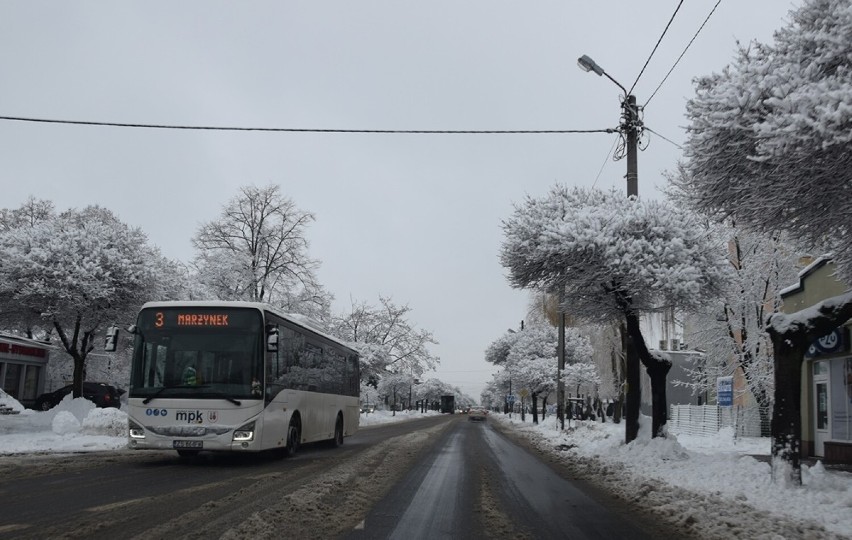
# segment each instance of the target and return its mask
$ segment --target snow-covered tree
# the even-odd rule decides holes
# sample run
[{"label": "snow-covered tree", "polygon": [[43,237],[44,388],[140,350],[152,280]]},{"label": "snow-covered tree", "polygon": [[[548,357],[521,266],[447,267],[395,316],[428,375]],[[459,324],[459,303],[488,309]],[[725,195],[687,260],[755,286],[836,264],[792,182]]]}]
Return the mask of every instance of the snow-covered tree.
[{"label": "snow-covered tree", "polygon": [[[741,49],[732,63],[720,73],[698,79],[696,95],[687,105],[689,123],[686,149],[689,190],[694,193],[698,206],[712,212],[734,216],[738,222],[766,232],[784,231],[808,250],[832,251],[840,278],[852,283],[852,241],[847,224],[852,211],[852,55],[849,48],[852,31],[852,8],[847,0],[806,0],[800,8],[791,12],[789,24],[775,33],[773,44],[755,44]],[[767,328],[772,340],[775,365],[775,394],[772,423],[774,475],[794,483],[801,483],[799,455],[801,445],[799,381],[804,352],[810,342],[844,323],[852,312],[852,297],[844,295],[794,315],[773,314]]]},{"label": "snow-covered tree", "polygon": [[156,281],[157,264],[161,258],[157,250],[149,245],[146,236],[138,229],[129,227],[103,207],[91,206],[80,211],[70,210],[54,218],[45,220],[28,227],[17,227],[0,234],[0,251],[3,255],[0,265],[0,311],[16,306],[38,316],[55,331],[64,349],[73,359],[74,397],[80,396],[86,359],[95,346],[100,330],[113,322],[129,319],[147,298]]},{"label": "snow-covered tree", "polygon": [[350,343],[352,347],[362,351],[361,380],[379,379],[383,373],[407,373],[417,377],[437,366],[440,360],[429,351],[428,346],[438,344],[430,332],[418,328],[408,319],[413,309],[407,305],[396,305],[391,298],[380,297],[378,307],[362,302],[352,302],[349,312],[332,317],[329,324],[329,331],[337,337]]},{"label": "snow-covered tree", "polygon": [[769,425],[769,409],[772,403],[774,371],[772,349],[766,327],[769,315],[779,311],[781,303],[778,291],[794,282],[797,276],[797,257],[790,250],[789,244],[767,235],[736,227],[730,219],[716,233],[728,239],[728,259],[731,279],[726,283],[717,302],[688,316],[691,331],[687,338],[694,348],[702,349],[704,361],[692,371],[692,378],[689,385],[699,392],[715,389],[717,377],[733,375],[738,369],[742,374],[748,390],[757,403],[762,425]]},{"label": "snow-covered tree", "polygon": [[397,404],[401,401],[403,397],[407,397],[413,384],[413,376],[406,374],[396,374],[390,373],[384,375],[379,382],[377,388],[378,395],[390,405],[394,416],[397,408]]},{"label": "snow-covered tree", "polygon": [[[36,199],[31,196],[17,209],[0,209],[0,234],[17,229],[24,231],[29,230],[39,224],[56,217],[53,203],[49,201]],[[47,339],[52,331],[52,327],[45,324],[39,313],[34,313],[26,307],[13,303],[6,303],[0,311],[0,328],[23,335],[29,338]]]},{"label": "snow-covered tree", "polygon": [[841,275],[852,282],[852,236],[838,233],[847,229],[846,219],[852,212],[852,70],[850,47],[852,16],[847,0],[809,0],[791,14],[790,24],[776,32],[773,45],[756,43],[741,49],[733,62],[721,72],[697,79],[696,96],[688,102],[689,133],[686,148],[689,188],[701,208],[735,216],[739,222],[770,233],[786,231],[793,237],[833,253]]},{"label": "snow-covered tree", "polygon": [[504,365],[507,361],[513,345],[517,340],[520,334],[512,330],[510,330],[498,338],[487,347],[485,353],[485,360],[495,365]]},{"label": "snow-covered tree", "polygon": [[268,302],[291,311],[308,315],[327,314],[330,298],[317,281],[315,272],[320,264],[308,256],[309,244],[305,233],[307,226],[314,218],[313,214],[298,209],[293,201],[281,194],[278,186],[271,185],[262,189],[252,186],[242,187],[239,194],[225,205],[218,219],[201,225],[192,242],[198,251],[195,264],[203,281],[220,299]]},{"label": "snow-covered tree", "polygon": [[534,423],[538,424],[538,396],[543,396],[546,405],[546,398],[556,388],[557,382],[558,361],[557,356],[558,338],[556,329],[549,325],[541,324],[528,326],[523,330],[514,334],[516,337],[506,357],[505,366],[512,368],[512,376],[518,389],[526,389],[531,397]]},{"label": "snow-covered tree", "polygon": [[[557,329],[550,325],[544,317],[532,318],[534,323],[517,332],[510,330],[490,344],[485,353],[485,360],[505,369],[498,384],[506,385],[510,379],[515,392],[527,391],[531,397],[534,423],[538,423],[538,398],[543,397],[542,408],[546,407],[547,397],[556,389],[558,378],[558,336]],[[592,351],[587,338],[583,337],[576,328],[567,328],[565,335],[565,351],[566,371],[569,364],[589,363]],[[499,392],[495,387],[490,393],[496,396]]]},{"label": "snow-covered tree", "polygon": [[51,201],[39,199],[30,196],[18,209],[0,209],[0,233],[21,227],[31,227],[55,217],[55,206]]},{"label": "snow-covered tree", "polygon": [[[503,225],[505,237],[501,252],[501,262],[509,271],[509,281],[516,287],[563,291],[565,304],[574,316],[592,322],[607,322],[618,318],[624,320],[633,344],[651,379],[654,435],[659,433],[667,418],[665,390],[666,376],[671,366],[670,362],[651,356],[640,330],[639,318],[642,313],[674,308],[691,310],[716,295],[722,275],[722,259],[694,218],[660,201],[646,201],[601,191],[556,186],[543,199],[528,198]],[[627,418],[626,441],[632,441],[638,432],[638,410],[632,418]]]}]

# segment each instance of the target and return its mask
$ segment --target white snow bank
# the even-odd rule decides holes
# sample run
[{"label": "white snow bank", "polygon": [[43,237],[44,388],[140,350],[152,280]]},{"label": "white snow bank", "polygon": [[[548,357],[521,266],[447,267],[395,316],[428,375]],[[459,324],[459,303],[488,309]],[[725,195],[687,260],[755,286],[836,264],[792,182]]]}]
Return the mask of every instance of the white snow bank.
[{"label": "white snow bank", "polygon": [[[127,414],[116,408],[100,409],[84,398],[73,399],[69,394],[50,411],[36,411],[20,407],[21,413],[12,415],[0,415],[0,455],[43,453],[100,451],[120,449],[126,446],[127,428]],[[20,406],[18,402],[7,396],[0,396],[0,399],[10,400]]]}]

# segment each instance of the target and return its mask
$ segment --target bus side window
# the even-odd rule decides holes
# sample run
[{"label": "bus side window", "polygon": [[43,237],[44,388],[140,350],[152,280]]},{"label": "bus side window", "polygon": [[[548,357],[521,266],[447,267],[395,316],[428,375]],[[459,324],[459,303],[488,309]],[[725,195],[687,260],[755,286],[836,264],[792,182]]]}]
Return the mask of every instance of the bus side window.
[{"label": "bus side window", "polygon": [[357,396],[360,394],[360,382],[359,363],[359,359],[357,355],[350,355],[347,357],[348,363],[347,375],[348,383],[348,395]]}]

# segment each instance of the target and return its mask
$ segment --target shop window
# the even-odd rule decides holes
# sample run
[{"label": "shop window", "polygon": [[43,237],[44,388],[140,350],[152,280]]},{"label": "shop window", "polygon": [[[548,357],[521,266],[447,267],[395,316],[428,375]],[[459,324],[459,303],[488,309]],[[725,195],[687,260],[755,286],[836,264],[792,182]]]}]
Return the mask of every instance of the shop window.
[{"label": "shop window", "polygon": [[20,376],[22,367],[20,364],[8,363],[6,365],[6,374],[2,389],[8,394],[16,399],[20,399]]},{"label": "shop window", "polygon": [[25,400],[35,400],[37,396],[39,376],[42,368],[39,366],[30,365],[26,367],[23,395],[22,398]]}]

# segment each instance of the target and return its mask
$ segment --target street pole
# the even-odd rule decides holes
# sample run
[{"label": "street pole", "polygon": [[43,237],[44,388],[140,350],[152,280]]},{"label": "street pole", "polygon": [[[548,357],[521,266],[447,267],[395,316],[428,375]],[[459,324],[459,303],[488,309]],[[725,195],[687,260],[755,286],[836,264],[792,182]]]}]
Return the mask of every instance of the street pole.
[{"label": "street pole", "polygon": [[627,196],[638,196],[638,173],[637,160],[638,138],[638,114],[635,96],[631,94],[626,97],[625,106],[625,116],[627,148]]},{"label": "street pole", "polygon": [[558,337],[558,361],[557,384],[557,417],[560,425],[560,429],[564,430],[565,413],[564,404],[564,382],[562,376],[565,366],[565,315],[562,305],[564,298],[564,288],[560,287],[558,311],[559,320]]},{"label": "street pole", "polygon": [[[622,85],[607,73],[587,55],[582,55],[577,61],[580,68],[587,72],[592,72],[599,76],[605,76],[624,91],[625,100],[622,104],[623,111],[620,129],[626,140],[627,174],[627,197],[638,197],[638,173],[637,160],[638,140],[641,123],[635,97]],[[625,418],[626,426],[625,433],[626,443],[632,442],[638,435],[638,428],[639,411],[641,400],[639,356],[635,345],[626,330],[626,322],[621,322],[620,331],[626,366],[625,380]]]},{"label": "street pole", "polygon": [[[637,348],[627,332],[626,325],[623,321],[620,326],[622,337],[622,344],[625,355],[626,370],[625,377],[626,382],[625,403],[625,442],[629,443],[638,437],[641,401],[640,372],[640,362]],[[638,197],[638,168],[637,164],[638,136],[638,113],[635,96],[631,95],[626,96],[624,104],[624,128],[626,132],[627,184],[627,197]]]}]

